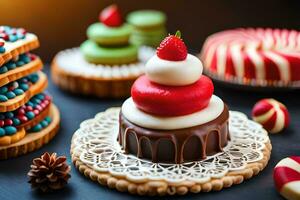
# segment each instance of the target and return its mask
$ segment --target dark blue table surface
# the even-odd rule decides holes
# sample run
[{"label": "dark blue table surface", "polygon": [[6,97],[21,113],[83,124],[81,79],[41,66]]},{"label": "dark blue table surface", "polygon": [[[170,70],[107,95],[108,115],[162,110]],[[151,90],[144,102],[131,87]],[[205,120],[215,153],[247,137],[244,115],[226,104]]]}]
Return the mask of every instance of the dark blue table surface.
[{"label": "dark blue table surface", "polygon": [[[54,199],[61,200],[68,199],[77,200],[88,199],[113,200],[120,199],[124,200],[131,199],[140,199],[141,197],[119,192],[99,185],[86,178],[76,170],[71,161],[69,152],[71,138],[76,129],[78,129],[80,122],[86,119],[91,118],[98,112],[100,112],[112,106],[120,106],[123,100],[100,99],[77,96],[65,93],[54,86],[50,79],[48,90],[54,98],[54,101],[61,111],[61,128],[58,134],[50,143],[38,150],[29,154],[16,158],[3,161],[0,161],[0,200],[13,199]],[[215,94],[221,97],[229,106],[231,110],[237,110],[245,113],[250,116],[251,109],[255,102],[264,97],[273,97],[283,102],[289,109],[291,116],[291,123],[288,129],[281,134],[270,136],[273,147],[271,158],[269,163],[265,169],[257,176],[239,185],[235,185],[219,192],[215,192],[195,194],[191,194],[183,196],[161,197],[163,199],[180,199],[193,200],[197,199],[208,200],[222,200],[226,199],[235,200],[241,199],[245,200],[250,199],[261,199],[265,200],[270,199],[282,199],[277,193],[274,187],[272,176],[272,172],[273,168],[280,159],[292,155],[300,155],[300,90],[281,93],[265,93],[243,92],[236,90],[228,89],[215,85]],[[27,182],[27,173],[33,158],[38,157],[46,151],[51,152],[56,152],[60,155],[66,155],[70,164],[72,165],[71,178],[67,187],[60,191],[44,194],[31,190],[30,186]],[[143,199],[158,199],[158,197],[143,197]],[[50,78],[49,70],[47,68],[46,71]]]}]

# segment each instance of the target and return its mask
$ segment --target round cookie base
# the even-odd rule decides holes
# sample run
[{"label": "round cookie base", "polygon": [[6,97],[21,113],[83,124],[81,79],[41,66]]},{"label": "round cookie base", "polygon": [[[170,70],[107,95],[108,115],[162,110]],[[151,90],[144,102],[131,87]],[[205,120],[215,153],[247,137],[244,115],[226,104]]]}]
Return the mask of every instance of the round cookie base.
[{"label": "round cookie base", "polygon": [[215,191],[219,191],[225,188],[231,187],[233,185],[239,184],[246,180],[251,178],[256,175],[265,168],[270,158],[272,146],[269,140],[265,145],[266,145],[263,151],[263,159],[260,160],[247,165],[246,168],[241,170],[227,173],[224,177],[212,179],[206,183],[200,184],[194,182],[184,181],[183,182],[174,184],[174,183],[163,181],[149,181],[141,183],[135,182],[122,177],[118,177],[106,172],[105,173],[97,172],[87,165],[80,161],[79,156],[73,152],[73,142],[71,148],[71,155],[72,161],[78,170],[88,178],[102,185],[104,185],[112,189],[116,189],[121,192],[128,192],[132,194],[143,195],[147,195],[152,196],[157,195],[161,196],[166,195],[184,195],[190,192],[194,193]]},{"label": "round cookie base", "polygon": [[106,97],[119,98],[131,96],[130,95],[131,86],[138,76],[132,76],[124,78],[114,78],[108,79],[97,77],[93,77],[83,76],[78,74],[74,74],[70,72],[67,72],[60,67],[55,60],[52,62],[51,69],[52,79],[55,84],[62,89],[70,92],[75,94],[79,94],[90,95],[98,97]]},{"label": "round cookie base", "polygon": [[6,146],[0,146],[0,160],[3,160],[23,155],[31,152],[40,148],[49,142],[57,133],[59,128],[60,118],[60,114],[58,108],[53,104],[52,103],[50,110],[50,115],[52,119],[52,122],[44,129],[39,132],[31,133],[27,133],[25,137],[21,140],[16,143]]}]

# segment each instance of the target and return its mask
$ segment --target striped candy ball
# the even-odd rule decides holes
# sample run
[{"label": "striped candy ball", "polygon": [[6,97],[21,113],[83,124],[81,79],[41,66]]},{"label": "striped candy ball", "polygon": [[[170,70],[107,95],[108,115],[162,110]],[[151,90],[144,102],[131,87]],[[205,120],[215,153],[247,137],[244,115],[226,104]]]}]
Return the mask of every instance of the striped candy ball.
[{"label": "striped candy ball", "polygon": [[273,176],[276,188],[280,193],[284,197],[289,200],[299,200],[300,198],[300,156],[292,156],[282,160],[276,165],[274,169]]},{"label": "striped candy ball", "polygon": [[277,133],[281,131],[288,126],[290,117],[287,108],[281,103],[274,99],[262,99],[254,105],[254,107],[252,111],[252,114],[253,120],[261,124],[265,129],[271,133]]}]

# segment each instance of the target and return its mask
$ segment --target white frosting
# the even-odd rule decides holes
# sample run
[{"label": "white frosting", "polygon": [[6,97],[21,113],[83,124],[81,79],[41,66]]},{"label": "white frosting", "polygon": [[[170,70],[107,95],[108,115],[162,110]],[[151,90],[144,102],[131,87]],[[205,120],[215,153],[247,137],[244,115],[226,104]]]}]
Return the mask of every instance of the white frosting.
[{"label": "white frosting", "polygon": [[118,65],[112,66],[96,64],[90,63],[85,60],[79,48],[68,49],[63,51],[59,52],[56,57],[56,62],[58,66],[66,72],[74,74],[88,77],[109,78],[124,78],[134,76],[138,76],[144,73],[144,69],[145,63],[149,58],[155,54],[155,50],[149,47],[141,47],[139,50],[139,55],[138,55],[140,62],[138,63],[123,65]]},{"label": "white frosting", "polygon": [[5,50],[5,54],[7,52],[9,52],[21,46],[22,46],[27,43],[32,41],[37,40],[37,36],[31,33],[27,33],[25,38],[24,39],[20,39],[14,42],[5,41],[1,39],[0,40],[0,41],[4,41],[5,45],[4,46]]},{"label": "white frosting", "polygon": [[170,61],[161,59],[155,54],[146,64],[145,72],[147,77],[152,81],[162,85],[179,86],[188,85],[193,83],[197,81],[201,76],[203,68],[201,61],[196,57],[190,54],[188,54],[186,59],[182,61]]},{"label": "white frosting", "polygon": [[224,108],[224,104],[222,100],[217,96],[213,95],[208,106],[205,108],[197,112],[188,115],[172,117],[162,117],[148,114],[138,109],[131,98],[129,98],[123,103],[122,108],[122,112],[126,119],[133,123],[137,125],[145,128],[165,130],[171,130],[178,129],[187,128],[199,125],[206,123],[215,119],[223,112]]}]

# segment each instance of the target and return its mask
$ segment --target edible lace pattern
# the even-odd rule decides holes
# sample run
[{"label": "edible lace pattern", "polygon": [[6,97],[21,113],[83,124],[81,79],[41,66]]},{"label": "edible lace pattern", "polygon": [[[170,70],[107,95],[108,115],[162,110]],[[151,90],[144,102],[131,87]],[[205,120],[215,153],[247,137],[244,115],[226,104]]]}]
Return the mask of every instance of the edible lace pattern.
[{"label": "edible lace pattern", "polygon": [[141,159],[131,155],[125,154],[123,150],[117,141],[119,122],[118,124],[119,108],[112,108],[100,113],[99,113],[92,119],[86,120],[81,123],[80,127],[75,133],[72,140],[73,153],[79,157],[80,161],[94,170],[100,172],[107,172],[114,176],[125,177],[130,180],[138,182],[162,180],[173,183],[178,183],[184,181],[192,181],[198,183],[204,183],[208,181],[212,178],[221,178],[231,171],[237,171],[245,168],[247,164],[259,161],[263,158],[263,151],[265,144],[269,140],[267,132],[258,124],[250,120],[242,113],[234,111],[230,111],[229,128],[231,140],[221,153],[208,157],[205,160],[180,164],[175,164],[153,163],[149,161]]}]

